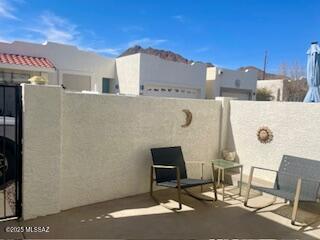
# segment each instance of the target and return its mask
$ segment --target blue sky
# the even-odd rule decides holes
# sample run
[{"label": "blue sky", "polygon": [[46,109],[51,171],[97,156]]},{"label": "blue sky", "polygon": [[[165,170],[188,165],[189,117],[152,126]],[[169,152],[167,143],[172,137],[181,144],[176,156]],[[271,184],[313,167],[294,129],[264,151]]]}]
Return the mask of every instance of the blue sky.
[{"label": "blue sky", "polygon": [[67,0],[63,1],[23,0],[0,0],[0,41],[7,41],[22,40],[42,43],[46,41],[52,41],[76,45],[80,48],[94,51],[109,56],[116,56],[127,48],[136,44],[174,51],[190,59],[209,62],[225,67],[236,68],[246,65],[254,65],[262,68],[265,49],[269,52],[268,71],[277,72],[279,64],[298,62],[302,65],[306,65],[306,57],[305,53],[311,41],[320,40],[320,1],[312,0],[263,0],[223,0],[219,1],[163,0],[159,1],[119,0]]}]

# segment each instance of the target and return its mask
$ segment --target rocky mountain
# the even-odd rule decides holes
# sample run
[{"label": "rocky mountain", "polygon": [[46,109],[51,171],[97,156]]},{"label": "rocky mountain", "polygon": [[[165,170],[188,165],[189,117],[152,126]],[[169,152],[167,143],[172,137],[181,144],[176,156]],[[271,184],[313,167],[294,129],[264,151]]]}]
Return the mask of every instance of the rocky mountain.
[{"label": "rocky mountain", "polygon": [[[179,54],[175,53],[171,51],[157,49],[149,47],[147,48],[142,48],[141,46],[137,45],[136,46],[129,48],[119,55],[119,57],[126,56],[138,53],[143,53],[160,57],[160,58],[171,61],[183,63],[188,64],[190,64],[194,62],[193,60],[188,60],[190,59],[185,58]],[[207,63],[205,64],[209,67],[213,67],[214,65],[211,63]]]},{"label": "rocky mountain", "polygon": [[[243,66],[245,67],[241,67],[237,70],[244,71],[247,69],[252,70],[257,70],[258,74],[258,80],[264,79],[263,78],[263,70],[260,69],[254,66]],[[271,73],[267,73],[266,71],[265,78],[266,79],[288,79],[289,77],[282,75],[275,74]]]}]

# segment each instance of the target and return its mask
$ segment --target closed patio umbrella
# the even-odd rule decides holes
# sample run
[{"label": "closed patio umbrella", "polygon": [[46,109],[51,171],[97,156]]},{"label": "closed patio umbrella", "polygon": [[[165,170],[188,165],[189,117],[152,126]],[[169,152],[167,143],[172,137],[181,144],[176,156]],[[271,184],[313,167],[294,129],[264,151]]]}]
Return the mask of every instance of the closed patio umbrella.
[{"label": "closed patio umbrella", "polygon": [[320,102],[320,48],[317,42],[312,42],[311,46],[307,52],[308,57],[307,68],[307,81],[309,88],[307,93],[304,99],[304,102]]}]

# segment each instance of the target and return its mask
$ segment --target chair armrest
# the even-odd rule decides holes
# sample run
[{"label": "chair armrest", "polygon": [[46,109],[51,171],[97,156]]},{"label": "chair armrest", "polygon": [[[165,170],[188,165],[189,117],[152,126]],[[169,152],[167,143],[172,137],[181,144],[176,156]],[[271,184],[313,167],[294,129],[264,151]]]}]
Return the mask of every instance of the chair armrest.
[{"label": "chair armrest", "polygon": [[257,169],[261,170],[274,172],[278,173],[278,171],[276,170],[270,169],[259,167],[252,166],[252,169]]},{"label": "chair armrest", "polygon": [[255,169],[267,171],[277,173],[279,172],[276,170],[270,169],[259,167],[252,166],[250,172],[248,182],[248,189],[250,189],[250,186],[251,188],[253,178],[254,172]]},{"label": "chair armrest", "polygon": [[177,167],[177,166],[163,165],[153,165],[150,167],[155,168],[171,169],[176,169]]},{"label": "chair armrest", "polygon": [[151,168],[151,178],[153,178],[153,169],[159,168],[164,169],[176,169],[177,186],[179,190],[181,187],[181,180],[179,168],[180,167],[168,165],[152,165]]}]

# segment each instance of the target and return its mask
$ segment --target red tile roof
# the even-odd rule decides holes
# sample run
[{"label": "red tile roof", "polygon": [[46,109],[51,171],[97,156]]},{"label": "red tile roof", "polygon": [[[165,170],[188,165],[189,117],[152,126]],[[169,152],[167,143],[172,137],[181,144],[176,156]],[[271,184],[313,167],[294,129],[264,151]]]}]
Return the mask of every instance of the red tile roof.
[{"label": "red tile roof", "polygon": [[42,57],[35,57],[22,55],[12,54],[0,53],[0,64],[9,64],[22,65],[35,67],[46,68],[55,68],[52,62],[46,58]]}]

